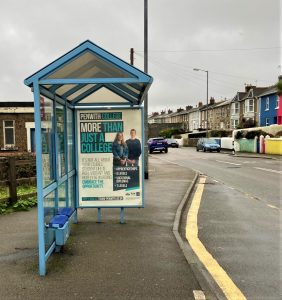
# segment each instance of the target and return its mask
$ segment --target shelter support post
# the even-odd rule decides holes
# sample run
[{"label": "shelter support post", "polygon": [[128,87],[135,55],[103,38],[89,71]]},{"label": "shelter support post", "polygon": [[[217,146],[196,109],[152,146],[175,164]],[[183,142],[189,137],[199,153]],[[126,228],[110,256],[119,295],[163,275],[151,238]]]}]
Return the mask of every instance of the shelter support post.
[{"label": "shelter support post", "polygon": [[125,224],[124,213],[124,209],[122,206],[120,213],[120,224]]},{"label": "shelter support post", "polygon": [[34,107],[35,125],[36,131],[35,129],[36,146],[36,150],[37,156],[36,154],[37,177],[37,188],[38,210],[38,227],[39,249],[39,273],[41,276],[45,276],[46,272],[45,249],[45,231],[44,216],[43,193],[43,183],[42,160],[42,153],[41,130],[41,123],[40,100],[40,93],[38,81],[33,82],[34,94]]},{"label": "shelter support post", "polygon": [[102,223],[102,209],[100,208],[98,208],[98,219],[97,223]]}]

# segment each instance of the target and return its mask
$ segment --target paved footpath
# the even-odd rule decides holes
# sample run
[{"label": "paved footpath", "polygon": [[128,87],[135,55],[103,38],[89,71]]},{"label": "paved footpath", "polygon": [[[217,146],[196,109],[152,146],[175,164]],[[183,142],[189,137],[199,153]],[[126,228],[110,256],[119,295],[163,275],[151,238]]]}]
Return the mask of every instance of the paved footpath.
[{"label": "paved footpath", "polygon": [[104,223],[96,224],[97,214],[96,209],[84,209],[79,211],[79,225],[73,225],[72,234],[62,253],[52,255],[47,264],[47,277],[41,278],[38,274],[36,209],[26,212],[15,213],[0,217],[0,299],[172,299],[194,299],[193,291],[201,289],[173,235],[172,228],[176,210],[186,191],[195,176],[194,172],[152,157],[150,161],[150,179],[145,183],[146,197],[145,209],[126,209],[125,214],[126,225],[119,224],[119,210],[102,210]]}]

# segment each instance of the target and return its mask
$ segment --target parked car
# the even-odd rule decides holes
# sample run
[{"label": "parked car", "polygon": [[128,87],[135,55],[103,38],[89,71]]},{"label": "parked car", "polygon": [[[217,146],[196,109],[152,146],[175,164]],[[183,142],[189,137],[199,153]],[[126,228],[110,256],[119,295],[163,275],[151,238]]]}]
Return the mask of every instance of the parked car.
[{"label": "parked car", "polygon": [[167,139],[167,141],[168,147],[177,148],[179,147],[179,143],[174,139]]},{"label": "parked car", "polygon": [[150,138],[148,141],[148,149],[150,153],[153,153],[154,151],[158,151],[167,153],[168,151],[168,144],[166,140],[162,137],[157,137],[155,138]]},{"label": "parked car", "polygon": [[215,151],[220,152],[221,148],[219,144],[213,139],[207,138],[200,138],[198,141],[196,148],[197,151],[201,150],[205,152],[208,151],[213,152],[211,151]]}]

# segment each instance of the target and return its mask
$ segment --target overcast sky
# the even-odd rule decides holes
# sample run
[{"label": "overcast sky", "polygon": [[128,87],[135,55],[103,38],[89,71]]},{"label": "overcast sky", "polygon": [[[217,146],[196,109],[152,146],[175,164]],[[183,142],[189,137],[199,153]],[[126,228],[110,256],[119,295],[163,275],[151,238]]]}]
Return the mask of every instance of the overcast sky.
[{"label": "overcast sky", "polygon": [[[279,0],[149,0],[149,74],[155,78],[149,93],[149,112],[163,109],[183,107],[187,105],[195,105],[200,101],[206,102],[206,73],[193,71],[193,68],[200,68],[209,71],[209,94],[217,100],[233,97],[237,91],[243,91],[245,83],[267,86],[275,83],[281,71],[279,67],[281,54],[280,33],[280,18],[281,10]],[[10,0],[1,3],[0,19],[0,101],[20,101],[33,100],[32,93],[23,83],[24,79],[82,42],[88,39],[112,53],[129,62],[129,51],[131,47],[136,50],[135,65],[143,70],[143,21],[144,15],[143,0],[51,0],[47,1],[37,0]]]}]

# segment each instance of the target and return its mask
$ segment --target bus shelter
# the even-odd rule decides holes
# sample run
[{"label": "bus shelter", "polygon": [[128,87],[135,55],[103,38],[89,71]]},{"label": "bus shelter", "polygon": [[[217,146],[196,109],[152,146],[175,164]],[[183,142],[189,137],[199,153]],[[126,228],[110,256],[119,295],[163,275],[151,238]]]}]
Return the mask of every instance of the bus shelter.
[{"label": "bus shelter", "polygon": [[98,208],[98,222],[101,218],[101,208],[121,208],[121,222],[123,222],[124,208],[139,207],[144,207],[144,113],[142,105],[143,100],[153,80],[150,76],[87,40],[26,79],[24,83],[34,92],[34,102],[37,178],[38,217],[39,261],[39,274],[43,277],[46,273],[46,263],[51,254],[65,244],[70,232],[70,224],[77,222],[77,208]]}]

